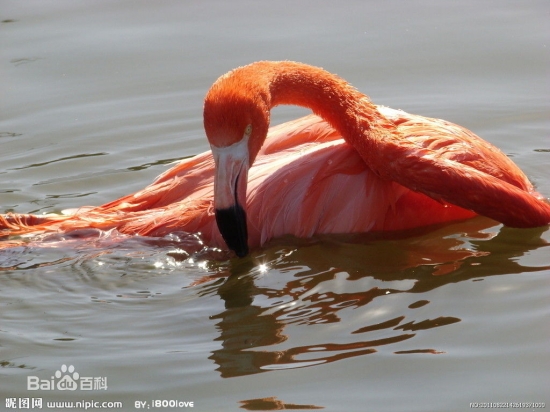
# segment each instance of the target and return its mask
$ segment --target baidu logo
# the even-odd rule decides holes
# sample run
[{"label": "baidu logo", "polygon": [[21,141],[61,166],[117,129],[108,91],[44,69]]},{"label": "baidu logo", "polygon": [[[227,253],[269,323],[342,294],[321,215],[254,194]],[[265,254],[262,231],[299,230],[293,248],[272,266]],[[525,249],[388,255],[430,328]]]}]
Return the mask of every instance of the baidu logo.
[{"label": "baidu logo", "polygon": [[79,374],[75,370],[73,364],[68,367],[64,364],[61,366],[61,370],[57,370],[55,373],[55,377],[58,379],[57,386],[57,390],[69,390],[74,391],[79,387],[77,382],[79,378]]},{"label": "baidu logo", "polygon": [[52,391],[56,390],[61,391],[90,390],[107,390],[107,377],[84,377],[75,371],[75,367],[72,365],[66,366],[68,365],[63,364],[50,379],[41,379],[36,376],[27,376],[27,390],[43,390]]}]

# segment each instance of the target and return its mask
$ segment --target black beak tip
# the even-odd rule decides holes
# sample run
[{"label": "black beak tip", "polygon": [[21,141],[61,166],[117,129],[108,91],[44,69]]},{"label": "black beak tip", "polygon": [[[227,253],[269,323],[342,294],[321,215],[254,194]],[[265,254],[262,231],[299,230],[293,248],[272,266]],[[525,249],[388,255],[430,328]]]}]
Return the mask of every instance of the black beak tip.
[{"label": "black beak tip", "polygon": [[228,208],[215,210],[216,221],[220,232],[228,247],[235,252],[238,257],[242,258],[249,254],[248,242],[246,213],[240,205],[236,204],[235,206]]},{"label": "black beak tip", "polygon": [[247,244],[246,246],[245,244],[242,248],[238,249],[234,249],[234,250],[236,254],[239,258],[243,258],[248,255],[249,251]]}]

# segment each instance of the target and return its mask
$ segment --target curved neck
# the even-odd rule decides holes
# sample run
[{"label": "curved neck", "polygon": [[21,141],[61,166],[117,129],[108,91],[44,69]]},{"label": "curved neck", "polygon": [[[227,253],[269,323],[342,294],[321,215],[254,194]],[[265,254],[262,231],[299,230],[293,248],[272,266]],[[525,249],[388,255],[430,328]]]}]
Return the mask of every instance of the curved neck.
[{"label": "curved neck", "polygon": [[397,133],[395,125],[379,113],[368,97],[357,90],[343,79],[320,68],[299,63],[282,61],[284,62],[258,62],[246,67],[253,68],[255,72],[260,74],[249,78],[264,90],[260,93],[266,97],[266,105],[271,108],[278,105],[287,104],[296,105],[310,108],[316,114],[323,118],[341,134],[347,142],[354,146],[361,156],[370,164],[375,153],[372,149],[372,144],[385,135]]},{"label": "curved neck", "polygon": [[[344,135],[352,136],[345,132],[357,132],[357,129],[363,121],[361,114],[365,107],[370,105],[375,113],[374,107],[365,95],[359,92],[344,80],[320,68],[289,62],[273,63],[274,71],[269,83],[269,88],[271,96],[271,107],[282,104],[289,104],[302,106],[310,108],[316,114],[323,118]],[[360,126],[370,128],[370,124],[363,124]]]}]

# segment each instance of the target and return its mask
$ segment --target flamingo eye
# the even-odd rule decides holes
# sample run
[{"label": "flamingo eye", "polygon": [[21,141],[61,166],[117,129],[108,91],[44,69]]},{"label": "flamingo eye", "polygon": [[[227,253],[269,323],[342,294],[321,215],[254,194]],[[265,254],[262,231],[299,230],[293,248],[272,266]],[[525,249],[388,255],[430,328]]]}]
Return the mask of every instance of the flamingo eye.
[{"label": "flamingo eye", "polygon": [[244,136],[242,137],[246,138],[250,137],[250,136],[252,132],[252,125],[250,124],[248,125],[247,125],[244,132]]}]

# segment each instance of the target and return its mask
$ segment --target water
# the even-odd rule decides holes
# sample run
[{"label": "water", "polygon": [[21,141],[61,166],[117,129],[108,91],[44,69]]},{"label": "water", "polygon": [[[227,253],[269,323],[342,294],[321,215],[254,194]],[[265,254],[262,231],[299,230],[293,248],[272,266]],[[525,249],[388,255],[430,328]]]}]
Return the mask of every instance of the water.
[{"label": "water", "polygon": [[[133,238],[82,240],[3,250],[0,255],[0,402],[34,400],[76,401],[123,402],[123,410],[135,410],[137,400],[165,410],[185,410],[152,400],[193,402],[194,411],[322,408],[333,411],[469,411],[471,402],[548,402],[550,233],[549,229],[511,230],[482,217],[397,239],[328,237],[310,240],[278,239],[245,260],[219,260],[214,251],[193,249],[194,239],[172,237],[161,239]],[[66,208],[100,204],[144,187],[172,161],[207,150],[201,116],[203,95],[218,76],[235,67],[261,59],[291,59],[322,66],[343,76],[377,103],[462,124],[503,149],[525,170],[542,194],[550,197],[548,69],[550,62],[549,4],[545,1],[511,2],[347,2],[343,4],[280,1],[268,3],[239,0],[234,2],[58,1],[13,2],[2,5],[0,29],[0,137],[2,141],[0,195],[2,212],[58,212]],[[27,390],[28,378],[58,382],[55,372],[85,386],[86,378],[106,378],[106,388],[67,390]],[[305,109],[276,108],[274,124],[306,114]]]}]

